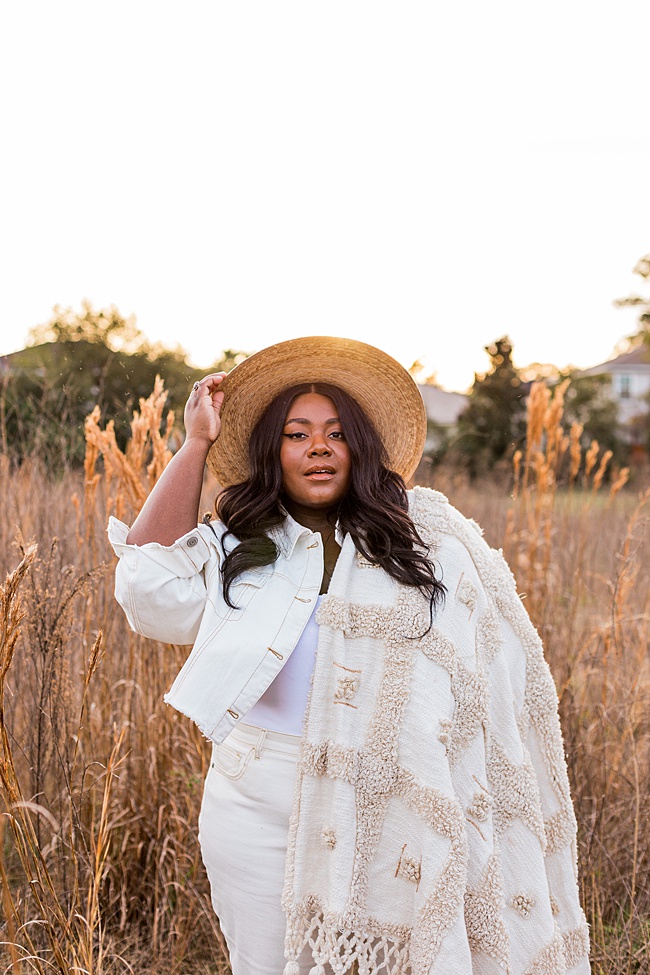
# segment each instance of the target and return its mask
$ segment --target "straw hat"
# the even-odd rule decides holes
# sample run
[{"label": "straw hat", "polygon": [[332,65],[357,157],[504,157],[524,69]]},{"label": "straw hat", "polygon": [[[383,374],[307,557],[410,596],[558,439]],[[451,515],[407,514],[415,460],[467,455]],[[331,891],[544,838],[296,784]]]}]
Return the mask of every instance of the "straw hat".
[{"label": "straw hat", "polygon": [[357,401],[375,427],[387,451],[390,467],[408,480],[415,471],[423,450],[427,424],[424,404],[416,383],[401,365],[381,350],[358,341],[327,336],[310,336],[287,341],[270,346],[250,356],[233,369],[224,379],[220,387],[225,394],[221,414],[221,433],[209,451],[208,464],[220,484],[225,487],[243,481],[249,476],[248,443],[253,428],[271,402],[284,390],[297,384],[323,382],[340,386]]}]

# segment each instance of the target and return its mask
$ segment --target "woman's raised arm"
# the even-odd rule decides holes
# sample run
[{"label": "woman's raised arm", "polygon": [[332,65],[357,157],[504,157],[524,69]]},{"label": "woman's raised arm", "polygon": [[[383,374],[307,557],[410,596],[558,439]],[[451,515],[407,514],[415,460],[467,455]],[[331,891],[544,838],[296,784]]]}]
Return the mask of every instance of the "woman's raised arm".
[{"label": "woman's raised arm", "polygon": [[216,373],[204,377],[192,391],[186,404],[184,415],[186,434],[185,442],[172,459],[157,482],[136,519],[126,539],[129,544],[141,545],[150,542],[170,545],[180,537],[196,527],[205,464],[209,448],[219,435],[221,423],[220,412],[224,394],[219,391],[219,386],[226,373]]}]

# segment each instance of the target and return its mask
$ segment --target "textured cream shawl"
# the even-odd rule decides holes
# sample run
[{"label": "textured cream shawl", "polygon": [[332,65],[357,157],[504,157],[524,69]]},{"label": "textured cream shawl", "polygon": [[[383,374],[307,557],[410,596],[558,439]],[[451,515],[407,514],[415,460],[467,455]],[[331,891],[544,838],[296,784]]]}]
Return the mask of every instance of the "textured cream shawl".
[{"label": "textured cream shawl", "polygon": [[346,538],[329,593],[319,609],[319,644],[292,814],[283,905],[287,916],[285,975],[298,975],[297,959],[307,944],[312,952],[314,975],[350,972],[356,961],[360,975],[582,975],[589,972],[587,928],[577,895],[576,826],[569,790],[554,684],[538,638],[516,593],[513,577],[500,554],[487,547],[476,525],[462,516],[439,493],[417,487],[410,495],[410,514],[442,571],[448,598],[427,634],[428,606],[417,590],[397,585],[384,571],[367,563]]}]

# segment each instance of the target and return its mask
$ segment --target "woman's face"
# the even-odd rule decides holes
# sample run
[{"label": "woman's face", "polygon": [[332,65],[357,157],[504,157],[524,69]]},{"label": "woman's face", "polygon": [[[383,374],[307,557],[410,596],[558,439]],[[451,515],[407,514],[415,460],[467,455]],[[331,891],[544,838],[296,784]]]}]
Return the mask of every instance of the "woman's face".
[{"label": "woman's face", "polygon": [[306,393],[296,397],[290,406],[283,429],[280,456],[283,479],[283,489],[288,499],[296,504],[313,509],[327,509],[336,506],[347,492],[350,473],[350,456],[338,416],[337,408],[329,397],[316,393]]}]

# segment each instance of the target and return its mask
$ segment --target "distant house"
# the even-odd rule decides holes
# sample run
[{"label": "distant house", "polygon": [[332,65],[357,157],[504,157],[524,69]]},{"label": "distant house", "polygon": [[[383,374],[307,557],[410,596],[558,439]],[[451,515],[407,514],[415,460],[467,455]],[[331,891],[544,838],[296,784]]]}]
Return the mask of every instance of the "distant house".
[{"label": "distant house", "polygon": [[611,380],[611,397],[618,404],[620,424],[630,432],[630,440],[636,439],[632,433],[640,420],[645,418],[650,411],[650,348],[644,344],[640,344],[629,351],[607,361],[580,372],[580,376],[608,375]]},{"label": "distant house", "polygon": [[421,384],[419,388],[424,402],[429,424],[429,432],[425,448],[425,453],[435,451],[455,429],[460,415],[467,405],[468,398],[466,394],[451,392],[429,384]]},{"label": "distant house", "polygon": [[460,415],[467,405],[468,398],[466,394],[451,392],[429,384],[421,384],[419,388],[424,401],[428,419],[434,423],[443,426],[455,426]]}]

